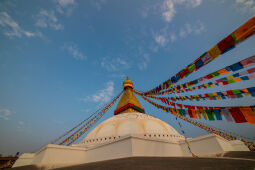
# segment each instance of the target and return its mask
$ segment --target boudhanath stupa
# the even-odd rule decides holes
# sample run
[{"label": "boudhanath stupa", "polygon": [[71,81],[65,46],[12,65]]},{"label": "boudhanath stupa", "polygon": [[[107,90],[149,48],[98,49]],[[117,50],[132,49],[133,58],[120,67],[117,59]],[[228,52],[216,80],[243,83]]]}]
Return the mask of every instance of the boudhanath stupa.
[{"label": "boudhanath stupa", "polygon": [[[160,159],[177,158],[181,160],[188,159],[200,159],[202,158],[210,160],[214,158],[218,160],[220,155],[231,152],[249,152],[249,150],[244,144],[244,143],[238,140],[229,141],[217,135],[211,134],[206,135],[193,138],[186,138],[194,155],[190,152],[185,141],[185,136],[182,135],[169,124],[155,117],[146,114],[145,109],[143,108],[133,92],[133,82],[127,78],[123,83],[123,94],[112,117],[102,122],[87,134],[85,138],[79,143],[68,146],[49,144],[35,153],[23,153],[16,162],[13,167],[27,167],[33,165],[37,167],[43,167],[46,169],[51,169],[61,167],[68,167],[70,168],[77,165],[88,165],[92,163],[99,163],[121,159],[125,159],[146,158],[155,160]],[[143,163],[146,164],[150,167],[148,161]],[[237,162],[238,158],[234,158],[230,161],[236,160]],[[197,158],[193,158],[195,154]]]}]

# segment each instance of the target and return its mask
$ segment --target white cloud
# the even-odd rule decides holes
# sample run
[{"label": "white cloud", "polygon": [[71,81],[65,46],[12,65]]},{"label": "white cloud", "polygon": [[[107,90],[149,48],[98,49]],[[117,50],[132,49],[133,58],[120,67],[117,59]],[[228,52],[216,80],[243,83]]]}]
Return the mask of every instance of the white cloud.
[{"label": "white cloud", "polygon": [[114,78],[123,78],[127,76],[123,74],[112,74],[110,75],[109,76],[109,77]]},{"label": "white cloud", "polygon": [[114,93],[114,82],[110,81],[108,83],[107,81],[105,88],[98,91],[94,94],[86,97],[87,98],[81,99],[83,102],[92,102],[101,103],[105,103],[109,102],[112,98]]},{"label": "white cloud", "polygon": [[[153,33],[153,37],[155,41],[159,46],[164,47],[168,45],[170,43],[172,43],[181,38],[184,38],[188,36],[189,35],[195,34],[196,35],[200,34],[206,31],[205,25],[199,21],[196,22],[192,24],[187,23],[181,28],[179,30],[177,34],[173,32],[169,31],[167,26],[159,31],[159,33]],[[154,46],[152,49],[153,51],[156,52],[156,51],[153,50],[155,47],[156,50],[159,49]]]},{"label": "white cloud", "polygon": [[24,122],[23,121],[19,121],[18,124],[17,128],[20,129],[24,127]]},{"label": "white cloud", "polygon": [[170,41],[172,42],[176,41],[177,38],[175,34],[171,33],[173,34],[170,34]]},{"label": "white cloud", "polygon": [[165,46],[168,42],[168,40],[166,36],[162,35],[155,35],[154,38],[157,44],[162,45],[160,46]]},{"label": "white cloud", "polygon": [[87,58],[88,57],[84,55],[78,48],[76,44],[72,43],[66,43],[63,48],[67,50],[70,55],[72,55],[73,58],[77,60],[86,60]]},{"label": "white cloud", "polygon": [[102,8],[102,7],[106,2],[106,0],[93,0],[91,1],[92,3],[97,9],[99,12]]},{"label": "white cloud", "polygon": [[175,5],[176,7],[177,3],[179,5],[186,5],[186,7],[190,7],[194,8],[199,6],[200,4],[201,6],[202,0],[164,0],[164,1],[161,8],[162,8],[162,16],[166,22],[171,22],[174,17],[176,14],[177,13]]},{"label": "white cloud", "polygon": [[144,54],[143,57],[142,62],[139,63],[138,66],[140,70],[145,70],[147,67],[150,60],[150,58],[149,54]]},{"label": "white cloud", "polygon": [[104,57],[101,62],[101,66],[107,70],[108,71],[115,71],[123,69],[127,69],[131,66],[130,65],[127,61],[120,57],[115,58],[111,58],[111,59],[107,57]]},{"label": "white cloud", "polygon": [[71,14],[73,10],[76,6],[76,1],[74,0],[55,0],[57,4],[57,12],[60,12],[58,13],[69,15],[67,16],[71,15]]},{"label": "white cloud", "polygon": [[9,118],[12,112],[8,109],[0,108],[0,119],[8,120],[11,118]]},{"label": "white cloud", "polygon": [[176,13],[174,2],[173,0],[165,0],[163,4],[163,9],[165,10],[162,14],[163,18],[168,22],[172,21],[173,18]]},{"label": "white cloud", "polygon": [[64,26],[62,24],[58,23],[58,20],[56,16],[54,11],[53,10],[49,11],[43,9],[39,11],[38,18],[35,25],[42,28],[51,28],[55,30],[63,30],[64,28]]},{"label": "white cloud", "polygon": [[24,122],[23,121],[19,121],[18,124],[20,125],[24,125]]},{"label": "white cloud", "polygon": [[59,5],[63,7],[69,6],[70,5],[74,5],[75,4],[75,0],[56,0]]},{"label": "white cloud", "polygon": [[7,12],[0,12],[0,27],[1,25],[4,29],[3,32],[6,36],[11,37],[17,37],[21,38],[22,36],[31,37],[42,37],[42,34],[40,32],[34,33],[35,32],[26,31],[20,27],[18,23],[12,19],[10,15],[9,16]]},{"label": "white cloud", "polygon": [[254,12],[255,10],[255,4],[254,0],[236,0],[235,3],[236,1],[236,5],[238,5],[238,9],[243,11],[246,12]]},{"label": "white cloud", "polygon": [[190,23],[185,24],[183,28],[181,28],[179,32],[179,36],[182,38],[187,37],[189,35],[194,33],[195,34],[199,34],[203,32],[205,32],[205,28],[204,24],[200,23],[202,22],[196,22],[198,23],[194,25],[188,24]]},{"label": "white cloud", "polygon": [[194,8],[200,5],[201,5],[202,1],[203,0],[187,0],[188,3]]}]

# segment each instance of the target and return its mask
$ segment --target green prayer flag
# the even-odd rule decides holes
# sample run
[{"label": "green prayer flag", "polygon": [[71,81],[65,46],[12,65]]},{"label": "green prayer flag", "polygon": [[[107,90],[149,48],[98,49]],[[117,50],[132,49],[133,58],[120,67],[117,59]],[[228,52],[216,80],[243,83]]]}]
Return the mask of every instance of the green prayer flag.
[{"label": "green prayer flag", "polygon": [[238,90],[233,90],[231,91],[235,94],[240,94],[241,92],[241,91],[237,89]]},{"label": "green prayer flag", "polygon": [[195,66],[195,64],[193,64],[188,67],[188,71],[191,72],[194,70]]},{"label": "green prayer flag", "polygon": [[236,94],[237,99],[238,98],[242,98],[243,97],[242,94]]},{"label": "green prayer flag", "polygon": [[236,82],[232,79],[228,80],[228,82],[229,84],[234,83]]},{"label": "green prayer flag", "polygon": [[178,109],[180,116],[183,116],[183,112],[182,114],[181,109]]},{"label": "green prayer flag", "polygon": [[209,93],[207,94],[211,97],[214,97],[214,94],[213,93]]},{"label": "green prayer flag", "polygon": [[217,72],[215,72],[211,74],[213,77],[218,77],[220,74]]},{"label": "green prayer flag", "polygon": [[211,110],[206,109],[205,111],[206,111],[208,119],[211,120],[215,120],[213,114]]}]

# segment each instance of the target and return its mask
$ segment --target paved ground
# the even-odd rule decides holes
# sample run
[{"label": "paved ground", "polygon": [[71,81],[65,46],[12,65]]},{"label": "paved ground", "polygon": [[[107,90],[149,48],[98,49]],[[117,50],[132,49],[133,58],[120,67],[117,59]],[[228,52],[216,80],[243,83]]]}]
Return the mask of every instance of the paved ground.
[{"label": "paved ground", "polygon": [[[167,157],[133,157],[131,158],[126,158],[104,161],[94,163],[90,163],[61,168],[58,168],[54,170],[255,170],[255,161],[253,160],[230,159],[226,158],[189,158]],[[27,166],[23,167],[13,168],[13,170],[41,170],[41,167],[31,166]]]}]

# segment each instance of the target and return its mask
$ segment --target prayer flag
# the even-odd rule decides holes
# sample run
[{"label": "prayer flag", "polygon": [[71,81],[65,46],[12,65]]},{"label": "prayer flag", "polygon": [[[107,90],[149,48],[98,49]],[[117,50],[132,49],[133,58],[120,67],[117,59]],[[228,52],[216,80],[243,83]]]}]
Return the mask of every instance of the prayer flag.
[{"label": "prayer flag", "polygon": [[213,109],[214,112],[216,116],[217,121],[218,120],[222,120],[222,117],[219,109]]},{"label": "prayer flag", "polygon": [[216,45],[212,47],[208,52],[213,59],[217,58],[221,53],[220,49],[219,49],[218,45]]},{"label": "prayer flag", "polygon": [[200,68],[202,65],[203,67],[203,62],[201,58],[199,60],[195,62],[195,66],[196,70]]},{"label": "prayer flag", "polygon": [[220,49],[220,50],[222,54],[225,50],[234,45],[235,41],[231,34],[229,35],[224,39],[217,44],[219,49]]},{"label": "prayer flag", "polygon": [[201,114],[199,110],[195,110],[196,113],[199,118],[200,120],[201,118]]},{"label": "prayer flag", "polygon": [[251,96],[255,96],[255,87],[250,87],[252,88],[247,88],[247,89],[251,95]]},{"label": "prayer flag", "polygon": [[242,123],[247,122],[247,121],[242,113],[239,108],[230,108],[229,111],[232,116],[234,119],[236,123]]},{"label": "prayer flag", "polygon": [[223,114],[226,120],[230,122],[233,122],[233,119],[231,115],[228,110],[229,109],[221,109],[221,111]]},{"label": "prayer flag", "polygon": [[208,120],[207,115],[205,110],[200,110],[200,111],[202,114],[205,120]]},{"label": "prayer flag", "polygon": [[252,110],[251,108],[240,108],[241,111],[246,119],[248,123],[253,124],[255,124],[255,114]]},{"label": "prayer flag", "polygon": [[240,60],[241,63],[245,68],[251,66],[255,63],[255,55],[253,56],[252,56],[248,58],[241,61]]},{"label": "prayer flag", "polygon": [[201,59],[203,62],[205,64],[209,63],[212,59],[209,53],[206,53],[202,55],[201,58]]},{"label": "prayer flag", "polygon": [[224,75],[230,72],[226,71],[223,67],[223,69],[217,71],[220,75]]},{"label": "prayer flag", "polygon": [[230,66],[229,66],[232,71],[236,71],[241,69],[244,68],[242,64],[240,63],[242,62],[239,62],[234,64]]},{"label": "prayer flag", "polygon": [[194,117],[191,110],[189,109],[188,108],[188,113],[190,117],[190,118],[194,118]]},{"label": "prayer flag", "polygon": [[195,119],[197,119],[198,118],[196,113],[195,109],[191,109],[192,114]]},{"label": "prayer flag", "polygon": [[235,31],[234,31],[233,35],[234,34],[238,42],[239,41],[240,41],[244,39],[255,31],[255,16],[253,17],[241,26]]},{"label": "prayer flag", "polygon": [[207,109],[205,110],[209,120],[215,120],[213,114],[211,110]]}]

